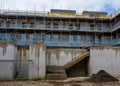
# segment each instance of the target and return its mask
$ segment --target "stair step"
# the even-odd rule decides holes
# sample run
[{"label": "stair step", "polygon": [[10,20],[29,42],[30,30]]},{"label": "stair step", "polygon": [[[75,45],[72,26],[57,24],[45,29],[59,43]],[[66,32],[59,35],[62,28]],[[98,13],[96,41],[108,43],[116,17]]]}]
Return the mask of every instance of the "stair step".
[{"label": "stair step", "polygon": [[66,74],[46,74],[46,80],[62,80],[66,79]]},{"label": "stair step", "polygon": [[64,67],[60,66],[47,66],[46,69],[46,79],[49,80],[62,80],[66,79],[66,73]]},{"label": "stair step", "polygon": [[64,68],[67,69],[74,65],[75,64],[87,57],[91,55],[90,54],[89,52],[85,52],[81,55],[79,55],[76,57],[71,61],[64,65]]}]

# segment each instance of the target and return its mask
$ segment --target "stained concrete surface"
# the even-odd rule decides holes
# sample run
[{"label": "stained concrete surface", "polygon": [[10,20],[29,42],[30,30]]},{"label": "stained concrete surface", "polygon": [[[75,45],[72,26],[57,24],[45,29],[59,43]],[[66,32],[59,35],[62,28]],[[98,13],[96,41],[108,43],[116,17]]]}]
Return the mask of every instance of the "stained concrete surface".
[{"label": "stained concrete surface", "polygon": [[46,65],[49,66],[55,66],[53,65],[59,66],[63,66],[67,63],[74,59],[76,56],[81,54],[82,56],[83,52],[87,51],[84,49],[66,49],[68,48],[64,49],[56,48],[58,49],[51,48],[53,49],[47,49],[46,54],[47,54],[46,59]]},{"label": "stained concrete surface", "polygon": [[6,79],[12,80],[14,77],[15,71],[14,67],[15,63],[14,65],[14,60],[17,55],[16,53],[17,53],[16,45],[12,43],[8,43],[0,42],[0,80],[8,80]]},{"label": "stained concrete surface", "polygon": [[18,47],[18,55],[16,59],[16,73],[18,73],[16,77],[17,78],[28,78],[28,76],[29,70],[28,72],[29,64],[29,47]]},{"label": "stained concrete surface", "polygon": [[11,43],[4,42],[6,43],[0,42],[0,69],[1,67],[0,74],[0,80],[7,79],[5,80],[10,79],[12,79],[10,80],[17,78],[27,78],[31,79],[40,78],[45,78],[46,70],[46,46],[44,44],[40,43],[35,43],[28,47],[22,46],[16,46],[15,44]]},{"label": "stained concrete surface", "polygon": [[31,63],[29,66],[29,77],[30,79],[39,78],[45,78],[46,70],[46,45],[41,43],[35,43],[31,45],[30,44],[29,51],[29,57],[30,55],[29,60],[31,60],[30,64]]},{"label": "stained concrete surface", "polygon": [[110,74],[115,77],[119,77],[120,75],[120,48],[118,47],[106,47],[102,46],[104,47],[100,46],[102,47],[91,47],[90,50],[90,75],[95,74],[99,71],[102,70],[104,70]]}]

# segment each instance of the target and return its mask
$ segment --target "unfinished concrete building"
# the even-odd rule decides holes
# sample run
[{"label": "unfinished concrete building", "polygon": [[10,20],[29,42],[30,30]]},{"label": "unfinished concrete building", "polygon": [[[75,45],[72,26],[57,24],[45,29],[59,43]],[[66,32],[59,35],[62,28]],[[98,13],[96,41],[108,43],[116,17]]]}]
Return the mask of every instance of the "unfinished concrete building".
[{"label": "unfinished concrete building", "polygon": [[120,21],[119,22],[120,15],[119,11],[109,17],[106,12],[83,11],[83,14],[77,14],[75,10],[65,10],[51,9],[51,11],[46,13],[47,12],[29,12],[5,10],[0,10],[0,69],[0,79],[20,79],[18,78],[27,79],[38,79],[42,78],[51,79],[64,79],[68,77],[81,77],[91,76],[96,73],[100,70],[104,70],[116,77],[120,77],[120,50],[119,45],[120,45],[119,41]]}]

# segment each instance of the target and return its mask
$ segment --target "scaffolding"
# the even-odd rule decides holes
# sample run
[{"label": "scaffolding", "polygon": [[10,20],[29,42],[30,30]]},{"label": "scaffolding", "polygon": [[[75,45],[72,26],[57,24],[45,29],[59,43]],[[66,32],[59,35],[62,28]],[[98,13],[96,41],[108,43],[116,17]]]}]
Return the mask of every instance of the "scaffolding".
[{"label": "scaffolding", "polygon": [[[90,15],[86,14],[79,15],[74,13],[70,13],[72,14],[61,12],[57,13],[53,12],[54,13],[40,12],[31,12],[25,11],[27,12],[19,11],[5,11],[5,10],[0,12],[0,41],[3,42],[13,42],[21,46],[27,46],[35,42],[41,42],[46,44],[48,48],[49,47],[72,47],[76,48],[94,46],[110,46],[114,43],[113,42],[112,40],[117,39],[119,39],[119,30],[117,30],[113,31],[113,26],[115,28],[119,27],[120,23],[116,23],[114,26],[112,25],[113,20],[110,19],[112,18],[106,15],[102,15],[95,17],[93,16],[91,19]],[[113,37],[114,35],[115,37],[115,38]]]}]

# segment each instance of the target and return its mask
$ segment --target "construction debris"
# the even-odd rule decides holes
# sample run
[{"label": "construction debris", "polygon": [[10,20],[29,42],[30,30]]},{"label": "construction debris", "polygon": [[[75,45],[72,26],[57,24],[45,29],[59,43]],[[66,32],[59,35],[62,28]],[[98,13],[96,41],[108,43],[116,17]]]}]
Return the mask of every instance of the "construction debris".
[{"label": "construction debris", "polygon": [[120,81],[105,71],[104,70],[100,70],[100,71],[89,79],[86,81],[93,82],[113,82]]}]

